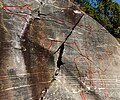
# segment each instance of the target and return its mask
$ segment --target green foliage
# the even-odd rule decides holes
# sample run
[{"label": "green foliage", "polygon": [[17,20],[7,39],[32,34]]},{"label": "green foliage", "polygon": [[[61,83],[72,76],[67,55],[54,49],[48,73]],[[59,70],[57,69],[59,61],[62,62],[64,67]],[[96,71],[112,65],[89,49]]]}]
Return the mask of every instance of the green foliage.
[{"label": "green foliage", "polygon": [[120,44],[120,38],[116,38],[118,41]]},{"label": "green foliage", "polygon": [[112,0],[74,0],[74,2],[80,5],[81,9],[91,16],[92,17],[102,25],[114,36],[118,38],[120,38],[120,5]]}]

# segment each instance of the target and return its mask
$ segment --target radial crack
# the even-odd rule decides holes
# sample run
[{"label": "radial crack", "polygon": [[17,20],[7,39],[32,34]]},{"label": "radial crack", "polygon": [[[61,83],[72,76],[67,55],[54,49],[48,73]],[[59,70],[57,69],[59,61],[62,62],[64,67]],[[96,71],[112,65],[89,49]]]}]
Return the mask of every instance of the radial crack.
[{"label": "radial crack", "polygon": [[73,32],[76,27],[80,21],[84,14],[82,14],[76,24],[75,24],[70,32],[63,42],[59,47],[54,53],[54,54],[58,52],[59,50],[60,48],[61,50],[62,45],[66,42]]},{"label": "radial crack", "polygon": [[64,42],[61,46],[58,59],[57,62],[57,66],[60,70],[60,66],[64,64],[62,61],[62,57],[64,49]]}]

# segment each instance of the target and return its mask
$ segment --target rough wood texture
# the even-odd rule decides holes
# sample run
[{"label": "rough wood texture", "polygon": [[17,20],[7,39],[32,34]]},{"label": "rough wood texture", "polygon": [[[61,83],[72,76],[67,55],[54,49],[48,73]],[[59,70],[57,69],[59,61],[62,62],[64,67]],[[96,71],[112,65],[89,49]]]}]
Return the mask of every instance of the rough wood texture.
[{"label": "rough wood texture", "polygon": [[[118,42],[108,33],[109,32],[93,19],[80,10],[79,8],[68,0],[28,0],[24,1],[20,0],[4,0],[0,5],[1,6],[0,21],[0,100],[64,100],[120,100],[119,84],[120,60],[120,46]],[[5,6],[9,4],[9,7]]]}]

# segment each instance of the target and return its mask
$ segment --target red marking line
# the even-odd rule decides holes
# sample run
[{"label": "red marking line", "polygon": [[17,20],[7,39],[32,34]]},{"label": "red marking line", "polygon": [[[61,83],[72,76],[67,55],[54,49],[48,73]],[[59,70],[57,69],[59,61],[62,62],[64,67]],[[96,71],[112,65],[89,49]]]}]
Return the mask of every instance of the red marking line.
[{"label": "red marking line", "polygon": [[12,12],[6,12],[4,13],[16,15],[22,18],[28,23],[27,19],[25,19],[27,18],[23,16],[23,15],[11,13]]},{"label": "red marking line", "polygon": [[[14,8],[22,10],[22,9],[27,8],[29,11],[33,11],[30,9],[31,4],[26,4],[23,6],[2,6],[3,11],[4,10],[10,8],[14,9],[12,8]],[[5,11],[5,13],[10,14],[16,15],[22,18],[28,23],[28,22],[25,16],[24,16],[20,14],[16,14],[12,12],[9,12]]]},{"label": "red marking line", "polygon": [[[57,42],[63,43],[63,41],[57,40],[52,40],[50,41]],[[74,42],[65,42],[65,44],[74,44]]]},{"label": "red marking line", "polygon": [[63,21],[65,20],[62,20],[54,16],[50,15],[53,19],[57,20],[62,24],[66,23]]},{"label": "red marking line", "polygon": [[11,8],[16,8],[21,10],[25,8],[25,6],[28,10],[33,11],[30,9],[31,5],[32,4],[26,4],[23,6],[2,6],[2,9]]},{"label": "red marking line", "polygon": [[102,79],[100,74],[98,70],[98,74],[101,81],[102,87],[106,89],[103,90],[104,94],[104,96],[107,97],[107,93],[105,81],[103,80]]},{"label": "red marking line", "polygon": [[85,96],[82,90],[80,93],[80,95],[82,99],[82,100],[86,100]]}]

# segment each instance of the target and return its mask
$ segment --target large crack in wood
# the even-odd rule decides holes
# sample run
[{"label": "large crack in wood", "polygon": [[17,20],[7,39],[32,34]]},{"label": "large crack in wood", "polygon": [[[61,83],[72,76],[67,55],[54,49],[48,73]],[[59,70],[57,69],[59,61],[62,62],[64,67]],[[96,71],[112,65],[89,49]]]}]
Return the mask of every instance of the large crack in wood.
[{"label": "large crack in wood", "polygon": [[[85,15],[83,14],[82,14],[76,24],[75,24],[70,32],[63,42],[59,47],[54,53],[55,55],[59,50],[59,54],[57,62],[57,68],[58,68],[55,73],[55,75],[56,77],[59,73],[60,68],[62,65],[65,67],[63,68],[67,68],[63,65],[64,64],[62,60],[62,58],[64,51],[64,45],[65,43],[71,35],[78,24],[83,16]],[[99,100],[101,100],[101,99],[98,94],[95,93],[95,91],[92,91],[88,89],[86,85],[85,85],[83,81],[79,80],[78,81],[81,85],[84,90],[87,90],[85,92],[91,93],[97,96],[98,98],[99,96]],[[85,55],[80,54],[81,56],[86,57]],[[87,59],[91,61],[88,57]],[[69,70],[68,67],[67,70]],[[70,73],[72,72],[70,71],[69,71]],[[79,72],[78,71],[78,73],[79,73]]]},{"label": "large crack in wood", "polygon": [[[57,68],[59,68],[55,71],[55,75],[56,77],[59,73],[61,65],[63,65],[64,64],[62,60],[62,58],[64,50],[64,46],[65,42],[66,42],[73,32],[76,26],[77,26],[84,14],[82,14],[76,24],[75,24],[70,32],[63,42],[59,47],[54,53],[54,54],[58,52],[59,50],[59,54],[57,62]],[[82,82],[81,81],[81,83],[82,83]]]},{"label": "large crack in wood", "polygon": [[78,24],[84,15],[85,14],[82,14],[76,24],[75,24],[70,32],[63,42],[59,47],[54,53],[55,54],[60,50],[62,46],[68,39],[71,35]]},{"label": "large crack in wood", "polygon": [[55,75],[55,76],[58,75],[58,71],[59,69],[60,71],[60,66],[64,64],[62,60],[62,56],[64,51],[64,46],[65,42],[66,42],[73,32],[76,26],[77,26],[84,14],[82,14],[77,22],[73,27],[71,31],[68,35],[63,42],[59,47],[54,53],[54,54],[58,52],[60,50],[57,62],[57,66],[58,70],[56,70]]},{"label": "large crack in wood", "polygon": [[62,44],[60,50],[59,56],[57,62],[57,66],[60,70],[60,66],[64,64],[62,61],[62,57],[64,49],[64,44]]}]

